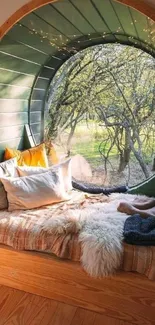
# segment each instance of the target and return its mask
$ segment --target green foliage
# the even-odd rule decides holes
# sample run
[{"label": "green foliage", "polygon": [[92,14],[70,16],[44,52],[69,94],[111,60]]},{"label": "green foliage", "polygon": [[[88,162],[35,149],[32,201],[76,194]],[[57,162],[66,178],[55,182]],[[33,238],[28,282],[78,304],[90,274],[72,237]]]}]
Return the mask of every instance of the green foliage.
[{"label": "green foliage", "polygon": [[103,132],[98,131],[96,130],[93,135],[95,140],[99,140],[102,141],[103,137]]},{"label": "green foliage", "polygon": [[[64,64],[58,72],[52,82],[49,94],[49,101],[50,105],[47,132],[49,138],[53,138],[60,137],[66,129],[68,131],[67,148],[67,152],[71,147],[71,142],[77,127],[81,121],[85,121],[90,129],[96,144],[98,142],[98,155],[100,151],[102,159],[107,159],[114,153],[120,157],[119,166],[119,170],[122,171],[128,163],[131,155],[134,155],[138,162],[146,177],[149,177],[146,162],[146,153],[152,156],[155,150],[153,141],[155,132],[155,127],[154,123],[155,117],[155,88],[154,84],[155,76],[155,60],[149,55],[139,50],[132,47],[115,44],[108,44],[91,47],[78,53]],[[81,131],[78,127],[79,137]],[[101,126],[95,129],[96,125]]]}]

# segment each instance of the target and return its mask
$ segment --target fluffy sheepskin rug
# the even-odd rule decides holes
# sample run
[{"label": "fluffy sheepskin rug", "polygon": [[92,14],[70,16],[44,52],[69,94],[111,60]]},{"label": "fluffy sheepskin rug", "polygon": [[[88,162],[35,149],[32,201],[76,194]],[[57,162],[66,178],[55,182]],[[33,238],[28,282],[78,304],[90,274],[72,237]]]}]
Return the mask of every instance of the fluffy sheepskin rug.
[{"label": "fluffy sheepskin rug", "polygon": [[70,209],[65,212],[64,216],[53,218],[48,222],[44,228],[44,230],[48,230],[48,233],[60,235],[66,235],[70,233],[74,235],[78,233],[78,237],[81,244],[81,264],[87,273],[94,277],[101,277],[111,275],[120,267],[123,255],[123,233],[125,220],[129,216],[116,210],[121,201],[124,201],[132,203],[136,198],[144,200],[147,197],[128,194],[111,194],[106,200],[105,202],[90,204],[87,207],[75,209]]},{"label": "fluffy sheepskin rug", "polygon": [[80,232],[79,239],[82,245],[82,251],[81,262],[86,272],[95,277],[101,277],[111,275],[115,272],[114,271],[120,267],[121,262],[123,254],[123,246],[122,242],[123,238],[123,233],[124,225],[125,221],[128,216],[126,214],[118,212],[117,209],[118,206],[121,201],[133,202],[138,196],[126,194],[112,194],[109,198],[109,202],[105,203],[97,203],[81,212],[78,218],[79,223],[83,226]]}]

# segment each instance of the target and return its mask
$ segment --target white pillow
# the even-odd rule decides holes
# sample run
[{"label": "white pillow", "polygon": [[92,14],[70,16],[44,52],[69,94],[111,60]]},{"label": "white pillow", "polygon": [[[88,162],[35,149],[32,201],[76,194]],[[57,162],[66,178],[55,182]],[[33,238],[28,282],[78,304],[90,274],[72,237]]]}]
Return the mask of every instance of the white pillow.
[{"label": "white pillow", "polygon": [[72,188],[72,183],[71,166],[71,158],[70,158],[65,161],[61,163],[48,168],[41,167],[25,166],[19,167],[18,165],[17,170],[18,172],[20,177],[33,175],[37,174],[44,173],[50,170],[52,171],[58,169],[56,168],[60,168],[62,170],[62,174],[63,176],[65,189],[67,192],[71,190]]},{"label": "white pillow", "polygon": [[65,191],[62,173],[62,170],[59,168],[54,171],[50,170],[47,172],[37,175],[27,176],[15,178],[2,178],[1,180],[4,186],[7,193],[8,204],[8,211],[19,210],[31,209],[50,204],[70,199],[69,196]]},{"label": "white pillow", "polygon": [[15,158],[4,161],[5,162],[0,163],[0,210],[2,209],[6,209],[8,207],[7,194],[1,181],[1,177],[18,177],[18,174],[16,169],[17,163],[17,159]]}]

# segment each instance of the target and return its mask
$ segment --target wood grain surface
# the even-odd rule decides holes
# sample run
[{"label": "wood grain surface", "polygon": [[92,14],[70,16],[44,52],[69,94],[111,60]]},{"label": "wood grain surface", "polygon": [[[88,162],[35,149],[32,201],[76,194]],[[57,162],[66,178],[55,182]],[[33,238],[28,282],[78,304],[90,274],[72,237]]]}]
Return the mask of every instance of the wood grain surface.
[{"label": "wood grain surface", "polygon": [[[79,263],[61,260],[46,254],[27,252],[18,252],[11,249],[1,246],[0,251],[0,284],[25,291],[30,293],[35,294],[77,307],[81,307],[101,314],[110,318],[126,322],[130,324],[145,325],[151,325],[155,324],[155,282],[149,280],[144,276],[133,273],[124,272],[120,272],[112,278],[95,279],[90,277],[84,272]],[[72,317],[80,317],[80,316],[73,313]],[[57,324],[57,319],[54,319],[55,323]]]},{"label": "wood grain surface", "polygon": [[90,311],[77,307],[76,307],[38,296],[21,291],[9,288],[4,286],[0,286],[0,325],[133,325],[121,320],[109,317]]},{"label": "wood grain surface", "polygon": [[[27,4],[26,4],[16,11],[0,28],[0,38],[2,38],[13,25],[18,21],[29,13],[38,8],[49,3],[51,3],[58,0],[32,0]],[[132,7],[138,10],[149,17],[155,21],[155,1],[153,0],[114,0],[124,4]]]}]

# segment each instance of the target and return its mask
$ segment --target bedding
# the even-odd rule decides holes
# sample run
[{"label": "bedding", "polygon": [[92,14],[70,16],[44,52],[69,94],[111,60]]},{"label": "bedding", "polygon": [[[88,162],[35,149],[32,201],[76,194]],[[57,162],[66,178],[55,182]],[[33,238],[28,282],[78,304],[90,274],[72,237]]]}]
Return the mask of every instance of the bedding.
[{"label": "bedding", "polygon": [[55,170],[50,170],[47,172],[37,175],[28,176],[15,178],[1,178],[1,182],[2,182],[7,193],[8,207],[8,211],[19,210],[31,209],[50,204],[57,202],[68,200],[69,196],[65,190],[64,182],[63,178],[62,169],[57,167]]},{"label": "bedding", "polygon": [[37,166],[48,167],[48,161],[46,153],[45,144],[41,144],[39,145],[26,150],[22,151],[16,149],[8,148],[5,149],[4,158],[4,160],[7,160],[12,158],[16,158],[17,160],[17,164],[20,166],[28,165],[29,166]]},{"label": "bedding", "polygon": [[[7,161],[0,163],[0,180],[1,178],[2,177],[18,177],[18,174],[16,169],[17,163],[16,157]],[[2,209],[6,209],[8,207],[7,194],[5,190],[2,182],[0,181],[0,210]]]},{"label": "bedding", "polygon": [[41,167],[25,166],[21,167],[17,167],[17,171],[18,171],[20,177],[25,176],[30,176],[36,174],[44,173],[50,170],[55,170],[58,168],[62,169],[63,178],[64,182],[65,189],[67,192],[71,190],[72,190],[72,183],[71,166],[71,158],[68,159],[61,163],[48,168]]},{"label": "bedding", "polygon": [[142,218],[140,215],[136,214],[131,217],[128,217],[125,222],[124,229],[124,240],[126,243],[138,245],[147,246],[155,246],[155,217],[153,216],[151,216],[147,218]]},{"label": "bedding", "polygon": [[[114,217],[116,226],[120,218],[117,212],[117,206],[123,198],[131,202],[137,196],[118,194],[112,195],[108,198],[102,195],[93,196],[73,191],[72,198],[70,201],[60,203],[48,206],[42,208],[25,211],[15,211],[11,212],[5,211],[0,211],[0,244],[4,244],[19,250],[27,250],[40,251],[52,253],[61,258],[65,258],[80,262],[86,271],[93,276],[103,276],[105,269],[100,269],[100,265],[104,266],[104,260],[102,254],[99,256],[99,260],[93,260],[94,264],[90,271],[89,264],[96,249],[103,253],[105,243],[98,236],[98,229],[99,223],[98,214],[99,210],[105,213],[111,222]],[[150,279],[155,280],[155,247],[147,247],[131,245],[121,242],[118,268],[127,271],[136,271],[147,276]],[[92,229],[90,223],[93,212],[93,229],[94,233],[92,235]],[[87,249],[87,242],[90,246],[91,241],[91,249]],[[115,249],[115,244],[110,237],[110,239]],[[87,213],[91,210],[91,214]],[[114,268],[110,271],[114,272]],[[87,266],[85,263],[88,261]]]}]

